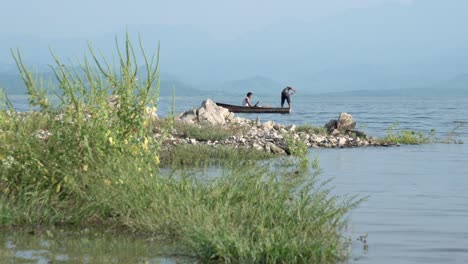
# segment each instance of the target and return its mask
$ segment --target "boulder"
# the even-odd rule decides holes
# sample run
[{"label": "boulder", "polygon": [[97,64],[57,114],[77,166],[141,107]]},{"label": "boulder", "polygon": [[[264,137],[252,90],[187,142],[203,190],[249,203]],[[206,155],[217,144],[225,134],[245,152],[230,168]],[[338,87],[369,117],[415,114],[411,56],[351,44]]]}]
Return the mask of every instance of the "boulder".
[{"label": "boulder", "polygon": [[219,107],[216,103],[209,99],[208,99],[204,101],[203,101],[201,106],[198,110],[198,121],[201,123],[207,123],[215,125],[222,125],[226,124],[226,117],[230,117],[230,112],[225,108]]},{"label": "boulder", "polygon": [[330,120],[324,127],[326,128],[328,133],[329,133],[335,129],[337,128],[337,122],[339,121],[335,120]]},{"label": "boulder", "polygon": [[347,129],[346,134],[352,137],[353,138],[365,138],[363,139],[367,138],[367,135],[363,132],[356,130],[348,130]]},{"label": "boulder", "polygon": [[351,130],[355,129],[356,123],[351,115],[344,112],[340,113],[337,123],[337,129],[340,130]]},{"label": "boulder", "polygon": [[197,121],[198,117],[197,116],[197,110],[194,108],[191,109],[186,111],[178,115],[176,118],[177,119],[181,121],[189,123],[193,123]]},{"label": "boulder", "polygon": [[282,154],[286,153],[282,148],[273,143],[269,142],[268,141],[265,145],[265,147],[266,151],[270,152],[274,154]]},{"label": "boulder", "polygon": [[333,132],[336,129],[342,131],[350,130],[354,130],[356,125],[356,123],[351,115],[344,112],[343,112],[339,114],[338,120],[331,120],[324,126],[329,134]]},{"label": "boulder", "polygon": [[208,98],[207,100],[203,101],[200,108],[188,110],[178,115],[177,119],[184,122],[193,123],[197,122],[200,123],[206,123],[216,125],[224,125],[228,122],[235,121],[234,114],[230,113],[227,108],[220,107],[214,102]]}]

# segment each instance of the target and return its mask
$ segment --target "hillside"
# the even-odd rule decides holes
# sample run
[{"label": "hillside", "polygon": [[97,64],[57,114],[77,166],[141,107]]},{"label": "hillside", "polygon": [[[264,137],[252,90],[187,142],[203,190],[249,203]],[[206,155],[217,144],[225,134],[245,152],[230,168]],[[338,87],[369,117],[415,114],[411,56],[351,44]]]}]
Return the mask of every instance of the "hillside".
[{"label": "hillside", "polygon": [[[174,76],[168,75],[170,76],[161,76],[160,83],[160,96],[171,96],[175,93],[176,95],[187,96],[192,96],[205,93],[184,82]],[[26,94],[26,89],[24,84],[21,78],[18,74],[14,73],[0,73],[0,88],[4,89],[8,95],[17,95]],[[48,72],[44,72],[39,75],[45,80],[54,80],[52,73]]]}]

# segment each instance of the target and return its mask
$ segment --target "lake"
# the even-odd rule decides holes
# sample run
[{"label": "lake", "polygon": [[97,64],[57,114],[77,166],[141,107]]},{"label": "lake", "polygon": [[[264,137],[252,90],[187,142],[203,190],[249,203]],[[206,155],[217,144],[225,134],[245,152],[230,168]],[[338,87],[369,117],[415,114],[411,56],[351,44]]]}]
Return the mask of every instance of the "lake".
[{"label": "lake", "polygon": [[[352,253],[348,263],[468,263],[468,144],[429,144],[394,147],[376,147],[345,149],[311,149],[310,154],[313,158],[318,156],[324,179],[333,178],[334,193],[358,195],[369,198],[350,214],[349,226],[346,234],[352,238]],[[261,122],[271,120],[285,124],[312,124],[322,126],[331,119],[336,119],[341,111],[352,115],[357,123],[357,129],[365,131],[368,135],[383,136],[387,128],[398,122],[399,128],[422,131],[428,134],[431,129],[435,129],[437,137],[446,137],[447,133],[456,128],[457,138],[468,143],[468,98],[417,98],[377,97],[373,98],[308,96],[293,95],[293,112],[288,115],[263,115],[245,114],[240,116],[254,119],[259,118]],[[199,106],[203,98],[176,98],[175,113]],[[161,116],[167,116],[171,108],[172,99],[163,97],[160,101],[158,111]],[[280,96],[276,97],[253,98],[254,103],[259,99],[261,105],[279,105]],[[236,104],[244,98],[230,98],[220,97],[212,99],[217,101]],[[10,240],[6,235],[0,235],[0,251],[5,251]],[[24,98],[12,98],[17,108],[25,110]],[[358,236],[367,234],[366,244],[357,240]],[[154,263],[160,263],[153,258]]]}]

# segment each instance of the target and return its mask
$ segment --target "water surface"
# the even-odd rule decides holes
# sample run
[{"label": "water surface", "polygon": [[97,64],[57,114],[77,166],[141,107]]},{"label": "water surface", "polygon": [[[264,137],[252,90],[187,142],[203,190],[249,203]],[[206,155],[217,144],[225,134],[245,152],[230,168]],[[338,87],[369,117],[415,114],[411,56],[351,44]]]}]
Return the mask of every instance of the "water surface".
[{"label": "water surface", "polygon": [[166,241],[156,241],[150,237],[144,237],[126,233],[110,232],[99,229],[84,229],[80,230],[67,228],[64,230],[52,228],[48,230],[41,229],[9,230],[1,230],[0,235],[0,263],[35,263],[39,264],[60,263],[87,263],[91,264],[98,263],[127,263],[160,264],[196,263],[196,261],[187,256],[176,255],[177,247],[170,242]]},{"label": "water surface", "polygon": [[[421,263],[468,263],[468,144],[429,144],[417,146],[341,149],[312,149],[309,154],[313,157],[318,155],[324,178],[333,178],[334,192],[341,194],[355,194],[369,198],[351,214],[349,228],[346,234],[352,237],[352,256],[348,263]],[[444,137],[454,129],[458,138],[468,143],[468,98],[403,98],[399,97],[361,98],[301,96],[297,93],[293,98],[293,111],[290,115],[245,114],[241,116],[262,121],[272,120],[284,124],[312,124],[322,126],[331,119],[336,119],[340,112],[349,112],[357,122],[357,127],[370,135],[383,136],[387,128],[398,122],[402,129],[418,130],[427,133],[433,129],[437,132],[437,137]],[[175,113],[179,113],[192,107],[199,107],[203,98],[176,98]],[[166,116],[170,112],[172,99],[161,97],[159,104],[159,115]],[[140,254],[155,263],[161,263],[152,254],[158,250],[156,246],[149,245],[148,251],[144,251]],[[253,98],[260,101],[265,105],[278,105],[280,97]],[[234,104],[243,98],[218,97],[213,100]],[[367,240],[365,244],[355,238],[367,233]],[[16,104],[26,108],[18,99]],[[4,244],[9,242],[0,236]],[[171,259],[162,261],[177,261]]]}]

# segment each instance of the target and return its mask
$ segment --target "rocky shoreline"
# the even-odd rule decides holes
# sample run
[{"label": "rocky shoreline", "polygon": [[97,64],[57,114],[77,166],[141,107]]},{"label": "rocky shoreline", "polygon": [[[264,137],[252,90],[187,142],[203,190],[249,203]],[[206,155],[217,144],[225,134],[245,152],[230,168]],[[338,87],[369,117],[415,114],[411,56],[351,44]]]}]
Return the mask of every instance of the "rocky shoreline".
[{"label": "rocky shoreline", "polygon": [[[262,123],[258,120],[251,120],[238,117],[224,108],[218,106],[212,100],[208,99],[202,102],[201,107],[188,110],[176,116],[175,120],[186,124],[195,125],[201,125],[205,124],[232,127],[242,127],[244,131],[220,141],[202,141],[187,137],[182,137],[177,130],[173,130],[169,135],[165,137],[163,142],[167,145],[190,144],[194,145],[198,144],[215,145],[228,145],[236,148],[241,147],[251,148],[277,154],[290,154],[289,148],[286,142],[285,135],[301,141],[306,144],[308,148],[346,148],[376,146],[389,146],[390,144],[378,141],[375,137],[369,137],[364,133],[354,129],[356,124],[351,115],[345,113],[341,113],[337,120],[331,120],[324,127],[324,133],[316,133],[312,132],[298,131],[296,125],[291,125],[287,126],[269,121]],[[160,138],[161,134],[155,131],[155,138]]]}]

